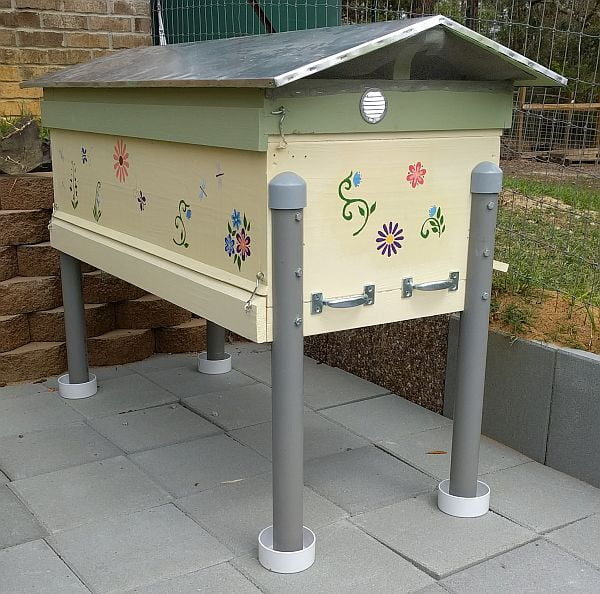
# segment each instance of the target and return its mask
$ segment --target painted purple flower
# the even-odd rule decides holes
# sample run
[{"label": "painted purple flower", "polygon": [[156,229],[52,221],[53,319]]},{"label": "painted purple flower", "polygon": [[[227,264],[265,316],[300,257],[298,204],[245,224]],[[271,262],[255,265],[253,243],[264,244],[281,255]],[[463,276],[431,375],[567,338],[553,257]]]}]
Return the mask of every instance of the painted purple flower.
[{"label": "painted purple flower", "polygon": [[352,182],[355,187],[358,187],[360,184],[362,180],[361,172],[357,171],[353,174]]},{"label": "painted purple flower", "polygon": [[232,213],[231,218],[232,224],[235,229],[239,229],[241,225],[241,213],[238,211],[234,209]]},{"label": "painted purple flower", "polygon": [[231,235],[227,235],[224,239],[225,243],[225,251],[228,255],[230,257],[234,254],[235,250],[235,246],[233,237]]},{"label": "painted purple flower", "polygon": [[245,261],[246,257],[250,256],[251,254],[250,246],[251,240],[250,236],[246,235],[246,231],[242,228],[236,235],[236,243],[237,241],[236,250],[242,261]]},{"label": "painted purple flower", "polygon": [[145,196],[141,190],[138,191],[139,194],[137,198],[139,205],[140,211],[143,211],[147,203],[147,200]]},{"label": "painted purple flower", "polygon": [[381,230],[378,231],[378,237],[376,237],[377,249],[383,255],[387,255],[389,258],[392,254],[397,254],[398,249],[402,247],[401,243],[404,239],[403,233],[403,229],[399,227],[398,223],[389,222],[389,225],[384,223]]}]

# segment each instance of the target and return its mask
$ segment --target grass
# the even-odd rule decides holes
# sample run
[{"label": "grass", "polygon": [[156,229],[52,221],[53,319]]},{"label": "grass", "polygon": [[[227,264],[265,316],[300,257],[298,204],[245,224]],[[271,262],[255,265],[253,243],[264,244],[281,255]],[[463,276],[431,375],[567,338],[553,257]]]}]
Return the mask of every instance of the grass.
[{"label": "grass", "polygon": [[566,204],[578,209],[600,212],[600,189],[596,188],[581,187],[572,181],[569,183],[565,183],[548,180],[534,180],[507,176],[504,181],[504,185],[505,189],[511,189],[533,198],[539,198],[548,196],[560,200]]},{"label": "grass", "polygon": [[[582,303],[600,307],[600,216],[593,209],[587,212],[572,208],[565,207],[559,203],[553,204],[542,204],[521,195],[523,190],[505,192],[499,214],[496,242],[496,259],[510,263],[508,274],[496,275],[496,287],[523,296],[532,296],[541,290],[556,290]],[[564,196],[580,204],[592,198],[591,190],[571,188],[569,195],[564,186],[557,185],[565,192],[557,191],[553,194],[543,194],[562,201]],[[528,188],[538,183],[520,179],[520,188]],[[550,190],[552,184],[543,182],[536,187]],[[592,196],[600,208],[600,191]]]},{"label": "grass", "polygon": [[510,303],[500,311],[499,314],[500,321],[510,328],[513,334],[523,334],[532,324],[535,317],[533,311],[529,308],[525,308],[515,303]]}]

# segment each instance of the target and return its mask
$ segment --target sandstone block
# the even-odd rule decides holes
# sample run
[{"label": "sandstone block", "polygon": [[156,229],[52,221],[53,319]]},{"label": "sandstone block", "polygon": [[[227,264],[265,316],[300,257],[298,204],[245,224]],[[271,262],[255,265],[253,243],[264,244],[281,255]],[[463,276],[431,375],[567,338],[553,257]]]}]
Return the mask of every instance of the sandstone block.
[{"label": "sandstone block", "polygon": [[31,174],[12,176],[4,175],[0,175],[0,202],[1,208],[5,210],[52,209],[53,203],[53,179],[51,173],[33,173]]},{"label": "sandstone block", "polygon": [[0,281],[3,281],[18,275],[17,256],[16,248],[13,246],[6,246],[4,247],[0,247]]},{"label": "sandstone block", "polygon": [[0,246],[38,243],[49,240],[49,232],[48,227],[51,210],[0,210]]},{"label": "sandstone block", "polygon": [[10,315],[52,309],[62,304],[62,296],[59,278],[54,276],[40,277],[24,277],[19,276],[0,282],[0,315]]},{"label": "sandstone block", "polygon": [[[29,314],[29,330],[32,341],[65,341],[64,314],[64,309],[62,306],[49,310],[36,312]],[[85,304],[85,310],[87,333],[88,338],[98,336],[106,333],[114,329],[114,306],[111,304]]]},{"label": "sandstone block", "polygon": [[27,320],[27,316],[23,314],[8,316],[0,316],[0,353],[12,350],[27,344],[30,340],[29,328]]},{"label": "sandstone block", "polygon": [[60,374],[66,370],[67,366],[66,349],[64,343],[56,342],[32,342],[23,346],[4,353],[0,353],[0,382],[15,382],[36,379]]},{"label": "sandstone block", "polygon": [[88,353],[90,366],[118,365],[141,360],[151,356],[154,351],[154,338],[152,330],[121,330],[111,331],[99,336],[88,339]]},{"label": "sandstone block", "polygon": [[173,353],[196,352],[204,351],[206,348],[206,320],[195,318],[191,320],[176,326],[155,329],[155,351],[162,353]]},{"label": "sandstone block", "polygon": [[83,283],[84,301],[87,303],[110,303],[127,300],[136,299],[146,294],[144,290],[134,286],[103,271],[97,271],[83,274]]},{"label": "sandstone block", "polygon": [[174,326],[191,320],[191,313],[180,307],[153,295],[145,295],[137,299],[121,302],[116,304],[116,328],[156,328],[164,326]]}]

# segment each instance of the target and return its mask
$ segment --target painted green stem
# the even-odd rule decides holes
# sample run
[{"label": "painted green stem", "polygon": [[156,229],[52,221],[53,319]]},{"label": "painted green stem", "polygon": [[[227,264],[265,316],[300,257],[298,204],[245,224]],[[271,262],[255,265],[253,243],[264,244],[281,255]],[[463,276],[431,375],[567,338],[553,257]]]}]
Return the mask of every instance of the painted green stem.
[{"label": "painted green stem", "polygon": [[370,215],[376,210],[376,202],[369,206],[369,205],[363,198],[349,198],[343,195],[343,191],[349,191],[352,187],[352,183],[351,179],[354,172],[351,171],[349,175],[339,184],[338,190],[338,194],[341,200],[345,202],[342,212],[343,218],[347,221],[351,221],[354,214],[351,209],[356,206],[359,214],[363,219],[363,224],[358,230],[353,233],[353,236],[356,236],[363,230],[367,223]]},{"label": "painted green stem", "polygon": [[182,246],[188,249],[189,244],[186,240],[187,233],[184,221],[183,216],[188,209],[190,205],[183,200],[181,200],[179,204],[179,214],[175,218],[175,222],[174,222],[176,230],[179,230],[180,237],[179,240],[173,239],[174,245]]}]

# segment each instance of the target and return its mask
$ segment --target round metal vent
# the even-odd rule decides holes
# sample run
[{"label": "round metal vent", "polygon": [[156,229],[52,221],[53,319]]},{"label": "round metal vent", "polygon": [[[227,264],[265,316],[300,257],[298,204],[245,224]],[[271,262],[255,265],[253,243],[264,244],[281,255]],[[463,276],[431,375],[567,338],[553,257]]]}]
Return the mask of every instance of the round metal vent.
[{"label": "round metal vent", "polygon": [[372,88],[366,90],[363,94],[360,101],[360,111],[361,115],[365,121],[371,124],[375,124],[381,121],[385,116],[387,109],[387,100],[380,89]]}]

